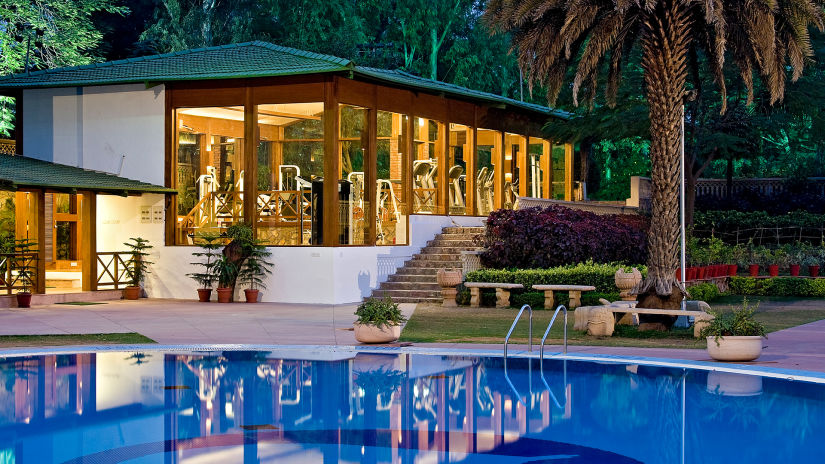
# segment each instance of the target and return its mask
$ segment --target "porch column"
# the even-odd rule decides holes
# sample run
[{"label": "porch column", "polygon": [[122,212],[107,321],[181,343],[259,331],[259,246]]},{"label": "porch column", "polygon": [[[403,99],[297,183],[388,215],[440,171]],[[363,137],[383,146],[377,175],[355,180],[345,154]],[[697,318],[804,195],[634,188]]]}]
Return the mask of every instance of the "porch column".
[{"label": "porch column", "polygon": [[82,227],[82,244],[80,257],[82,265],[82,291],[97,291],[97,256],[96,233],[96,193],[91,191],[83,191],[81,199],[80,211]]}]

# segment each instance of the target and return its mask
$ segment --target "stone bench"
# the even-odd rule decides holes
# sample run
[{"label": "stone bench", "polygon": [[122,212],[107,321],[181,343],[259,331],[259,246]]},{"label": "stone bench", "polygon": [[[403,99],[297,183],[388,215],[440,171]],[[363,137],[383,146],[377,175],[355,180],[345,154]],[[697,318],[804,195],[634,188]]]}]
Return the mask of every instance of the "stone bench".
[{"label": "stone bench", "polygon": [[581,292],[586,291],[595,291],[595,287],[586,285],[533,285],[532,289],[539,291],[543,291],[545,294],[545,300],[544,305],[545,309],[553,309],[555,301],[554,296],[554,292],[559,291],[565,291],[569,292],[569,300],[568,309],[574,309],[581,306]]},{"label": "stone bench", "polygon": [[694,317],[694,337],[698,337],[702,329],[714,316],[704,311],[698,311],[675,309],[658,309],[638,308],[625,304],[610,304],[612,305],[586,307],[582,307],[576,310],[574,320],[574,329],[579,330],[588,330],[587,324],[590,317],[590,311],[594,309],[601,311],[610,311],[615,315],[616,313],[645,314],[649,314]]},{"label": "stone bench", "polygon": [[479,307],[481,300],[481,289],[488,289],[493,288],[496,292],[496,307],[500,308],[509,307],[510,291],[514,289],[521,289],[524,287],[520,284],[504,283],[477,282],[465,282],[464,286],[470,289],[471,298],[470,303],[470,307]]}]

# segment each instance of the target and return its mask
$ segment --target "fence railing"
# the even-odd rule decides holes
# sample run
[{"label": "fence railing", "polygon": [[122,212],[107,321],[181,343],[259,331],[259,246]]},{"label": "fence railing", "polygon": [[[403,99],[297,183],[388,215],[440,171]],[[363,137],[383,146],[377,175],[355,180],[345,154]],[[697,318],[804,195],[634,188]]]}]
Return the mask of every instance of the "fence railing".
[{"label": "fence railing", "polygon": [[[0,293],[11,294],[16,291],[31,290],[37,287],[37,265],[38,261],[37,252],[32,253],[0,253]],[[28,274],[28,278],[24,277]]]},{"label": "fence railing", "polygon": [[694,229],[691,234],[697,238],[706,238],[715,237],[730,245],[745,244],[752,241],[753,244],[767,246],[791,243],[802,242],[818,245],[825,242],[825,225],[818,227],[802,227],[798,226],[776,227],[763,227],[741,228],[727,230],[709,229]]},{"label": "fence railing", "polygon": [[132,252],[97,252],[97,277],[96,279],[97,289],[105,289],[110,288],[115,290],[124,288],[130,284],[130,276],[134,265]]},{"label": "fence railing", "polygon": [[9,155],[16,155],[16,141],[8,139],[0,139],[0,154]]}]

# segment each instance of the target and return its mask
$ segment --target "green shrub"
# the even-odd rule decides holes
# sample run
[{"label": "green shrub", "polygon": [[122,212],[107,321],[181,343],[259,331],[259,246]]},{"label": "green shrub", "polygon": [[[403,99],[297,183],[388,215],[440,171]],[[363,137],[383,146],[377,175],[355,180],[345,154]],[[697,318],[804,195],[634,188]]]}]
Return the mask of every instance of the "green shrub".
[{"label": "green shrub", "polygon": [[699,300],[707,302],[710,302],[718,298],[722,295],[715,284],[711,283],[701,283],[694,285],[687,288],[691,300]]},{"label": "green shrub", "polygon": [[[508,270],[486,269],[471,272],[466,277],[466,281],[473,282],[516,283],[523,285],[525,289],[529,289],[534,285],[546,284],[569,285],[591,285],[596,287],[596,292],[614,294],[617,290],[614,279],[615,273],[619,268],[628,269],[628,267],[613,263],[609,264],[598,264],[590,262],[580,264],[544,269],[524,269]],[[641,266],[636,266],[645,276],[647,267]]]},{"label": "green shrub", "polygon": [[729,284],[731,293],[742,295],[773,296],[825,297],[825,279],[811,279],[788,277],[766,278],[760,279],[748,277],[732,277]]},{"label": "green shrub", "polygon": [[715,337],[716,343],[719,344],[719,338],[726,336],[766,336],[766,329],[762,323],[754,319],[754,314],[759,304],[753,306],[749,305],[748,301],[744,300],[741,307],[730,312],[711,312],[715,317],[701,330],[700,337]]},{"label": "green shrub", "polygon": [[530,305],[533,310],[542,309],[544,305],[544,292],[529,291],[519,294],[511,294],[510,302],[513,307],[520,307],[526,304]]},{"label": "green shrub", "polygon": [[380,327],[399,325],[407,320],[400,311],[398,304],[394,303],[391,298],[379,299],[370,297],[360,304],[354,313],[357,317],[356,323],[361,324],[371,324]]}]

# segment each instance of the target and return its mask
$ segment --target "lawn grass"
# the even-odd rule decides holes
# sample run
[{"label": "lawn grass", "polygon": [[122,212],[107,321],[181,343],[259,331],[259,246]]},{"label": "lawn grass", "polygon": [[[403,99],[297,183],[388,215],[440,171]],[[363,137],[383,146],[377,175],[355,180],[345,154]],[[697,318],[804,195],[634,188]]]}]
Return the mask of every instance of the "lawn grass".
[{"label": "lawn grass", "polygon": [[147,344],[156,343],[155,341],[138,333],[104,333],[100,334],[77,334],[55,335],[12,335],[0,336],[0,348],[24,347],[56,346],[79,345],[97,345],[120,344]]},{"label": "lawn grass", "polygon": [[[464,307],[444,308],[438,305],[419,304],[403,331],[399,341],[426,343],[501,343],[517,313],[517,309],[475,308]],[[594,337],[573,329],[574,317],[571,311],[568,318],[568,344],[575,345],[652,347],[665,348],[688,348],[705,349],[706,341],[693,339],[693,329],[675,329],[669,332],[639,331],[634,327],[618,326],[612,337]],[[792,299],[759,297],[761,301],[756,317],[771,332],[819,320],[825,319],[825,301],[821,300],[823,309],[818,309],[816,305],[798,309],[791,302],[799,302],[800,298]],[[537,310],[533,312],[534,344],[539,342],[552,316],[552,311]],[[516,343],[526,343],[528,338],[527,317],[525,313],[510,340]],[[561,344],[563,335],[562,320],[558,318],[548,337],[547,344]],[[729,310],[732,305],[741,304],[743,298],[739,297],[730,297],[721,304],[715,302],[714,308],[724,311]],[[751,302],[757,302],[755,297]]]}]

